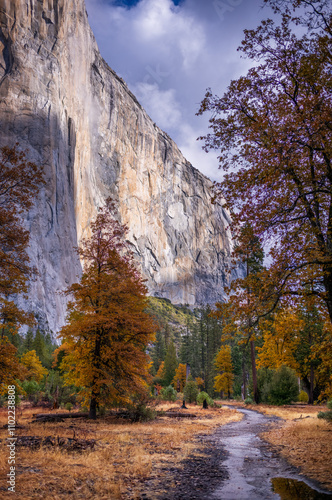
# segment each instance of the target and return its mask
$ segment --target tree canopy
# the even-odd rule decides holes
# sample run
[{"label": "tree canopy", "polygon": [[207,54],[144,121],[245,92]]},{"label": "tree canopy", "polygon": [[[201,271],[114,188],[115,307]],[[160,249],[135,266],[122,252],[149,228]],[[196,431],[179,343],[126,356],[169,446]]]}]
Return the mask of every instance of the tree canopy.
[{"label": "tree canopy", "polygon": [[[218,149],[220,164],[225,172],[223,181],[215,186],[217,198],[222,193],[233,218],[234,233],[245,223],[249,223],[262,244],[270,247],[270,267],[262,270],[262,284],[253,307],[257,318],[268,313],[275,308],[281,297],[299,297],[313,295],[325,306],[332,320],[332,81],[331,52],[332,16],[331,5],[323,0],[267,0],[282,16],[279,26],[272,19],[264,20],[256,30],[245,30],[245,37],[239,50],[254,63],[246,75],[232,81],[223,97],[214,96],[209,88],[198,113],[211,112],[210,125],[212,132],[202,138],[205,142],[204,150]],[[311,15],[297,16],[291,12],[300,6]],[[245,249],[245,244],[238,233],[239,242]],[[302,35],[304,24],[307,31]]]}]

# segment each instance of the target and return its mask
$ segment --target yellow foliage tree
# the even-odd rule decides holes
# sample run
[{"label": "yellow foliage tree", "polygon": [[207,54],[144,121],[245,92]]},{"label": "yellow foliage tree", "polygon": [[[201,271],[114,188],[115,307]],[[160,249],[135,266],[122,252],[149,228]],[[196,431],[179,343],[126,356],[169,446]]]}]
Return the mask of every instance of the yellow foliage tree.
[{"label": "yellow foliage tree", "polygon": [[227,346],[222,346],[219,352],[216,357],[215,364],[217,370],[221,372],[215,378],[214,388],[218,391],[222,392],[227,393],[228,398],[230,397],[232,392],[233,386],[234,377],[233,372],[233,368],[231,356],[231,350],[230,346],[226,345]]},{"label": "yellow foliage tree", "polygon": [[180,392],[183,392],[184,387],[186,383],[186,364],[181,364],[181,362],[176,370],[175,375],[172,382],[173,387],[177,390],[179,385],[179,388]]},{"label": "yellow foliage tree", "polygon": [[258,368],[266,367],[272,369],[279,369],[283,364],[298,371],[298,365],[294,356],[300,341],[300,332],[303,327],[303,322],[300,318],[298,312],[288,309],[283,309],[274,314],[267,320],[261,321],[260,328],[263,339],[263,345],[257,348],[258,355],[257,364]]},{"label": "yellow foliage tree", "polygon": [[159,367],[158,371],[156,375],[156,378],[158,378],[162,380],[165,378],[165,365],[164,361],[162,361]]},{"label": "yellow foliage tree", "polygon": [[205,384],[204,380],[201,377],[197,377],[196,376],[195,381],[197,385],[200,390],[203,390]]},{"label": "yellow foliage tree", "polygon": [[34,349],[24,354],[21,358],[21,364],[27,369],[26,380],[34,380],[39,383],[48,372],[46,368],[43,367],[41,362]]}]

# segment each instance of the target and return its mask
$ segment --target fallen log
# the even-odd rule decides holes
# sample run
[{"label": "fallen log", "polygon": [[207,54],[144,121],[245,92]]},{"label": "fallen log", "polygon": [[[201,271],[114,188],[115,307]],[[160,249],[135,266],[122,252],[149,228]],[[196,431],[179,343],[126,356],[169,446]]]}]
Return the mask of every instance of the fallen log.
[{"label": "fallen log", "polygon": [[39,413],[33,414],[36,420],[40,420],[41,421],[49,419],[56,419],[75,418],[87,418],[89,417],[89,413],[85,412],[80,412],[72,413],[68,412],[66,413]]},{"label": "fallen log", "polygon": [[163,416],[177,418],[196,418],[197,416],[198,415],[190,413],[186,413],[171,411],[164,411],[166,412],[161,411],[156,413],[159,416]]},{"label": "fallen log", "polygon": [[31,423],[35,423],[52,422],[64,422],[64,419],[55,415],[51,415],[46,417],[37,418],[31,421]]}]

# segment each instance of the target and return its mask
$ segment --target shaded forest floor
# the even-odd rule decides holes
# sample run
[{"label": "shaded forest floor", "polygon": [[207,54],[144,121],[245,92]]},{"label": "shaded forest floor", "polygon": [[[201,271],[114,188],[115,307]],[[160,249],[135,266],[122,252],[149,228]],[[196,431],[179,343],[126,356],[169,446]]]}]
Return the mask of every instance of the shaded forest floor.
[{"label": "shaded forest floor", "polygon": [[[84,419],[67,419],[62,422],[50,423],[32,423],[33,413],[46,413],[44,409],[22,407],[17,412],[17,421],[22,428],[17,428],[16,433],[17,437],[32,436],[44,439],[44,444],[36,449],[29,447],[16,447],[16,493],[8,492],[6,483],[9,470],[7,441],[8,431],[3,427],[7,422],[7,413],[5,409],[0,410],[0,498],[23,498],[27,500],[41,498],[63,499],[69,496],[74,499],[133,499],[144,498],[145,489],[162,491],[164,483],[175,468],[184,466],[187,459],[205,460],[209,453],[209,444],[202,441],[202,435],[210,434],[219,426],[227,423],[241,420],[242,416],[235,409],[223,408],[216,408],[205,410],[195,405],[188,405],[188,412],[197,414],[197,418],[177,418],[159,417],[155,420],[147,423],[133,423],[113,417],[106,417],[91,421]],[[69,451],[56,444],[69,440],[96,440],[94,448],[81,451]],[[157,408],[166,410],[172,407],[180,407],[175,403],[161,405]],[[50,436],[49,445],[45,444],[45,439]]]}]

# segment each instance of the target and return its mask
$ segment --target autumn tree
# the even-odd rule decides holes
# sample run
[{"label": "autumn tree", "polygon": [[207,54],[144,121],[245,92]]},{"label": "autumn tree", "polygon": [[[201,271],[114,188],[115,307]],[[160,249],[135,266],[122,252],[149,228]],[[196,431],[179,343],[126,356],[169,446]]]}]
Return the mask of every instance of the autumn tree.
[{"label": "autumn tree", "polygon": [[23,216],[32,206],[39,188],[43,181],[41,169],[35,164],[28,161],[24,152],[20,152],[17,144],[15,148],[4,147],[0,148],[0,312],[1,338],[5,335],[6,331],[16,331],[23,324],[31,323],[31,317],[19,308],[12,299],[13,295],[27,293],[27,281],[32,275],[34,271],[30,266],[30,261],[27,251],[29,240],[29,232],[24,227]]},{"label": "autumn tree", "polygon": [[[240,51],[255,63],[246,75],[232,81],[223,97],[214,96],[208,89],[198,114],[211,111],[210,126],[212,132],[205,137],[205,150],[216,149],[220,152],[220,164],[225,171],[224,181],[216,185],[216,198],[222,193],[232,214],[234,232],[245,223],[249,223],[262,243],[270,245],[270,268],[262,271],[262,285],[251,309],[255,320],[267,314],[277,306],[281,297],[302,297],[310,294],[324,304],[332,321],[332,102],[332,62],[331,55],[332,13],[331,4],[323,0],[266,0],[281,12],[282,20],[278,26],[272,19],[264,20],[256,30],[246,30]],[[302,7],[298,17],[291,14],[292,7]],[[296,28],[298,24],[306,25],[306,34]]]},{"label": "autumn tree", "polygon": [[6,394],[8,390],[8,385],[12,385],[16,383],[16,379],[24,379],[26,374],[26,370],[24,366],[21,365],[17,356],[17,348],[13,344],[9,342],[8,338],[5,336],[2,338],[0,338],[0,395]]},{"label": "autumn tree", "polygon": [[231,354],[231,350],[230,346],[226,345],[222,346],[216,357],[215,361],[215,365],[219,373],[215,378],[214,387],[216,391],[226,393],[229,399],[232,393],[234,377],[233,372],[233,368]]},{"label": "autumn tree", "polygon": [[48,372],[42,365],[41,361],[37,355],[35,349],[24,354],[21,358],[21,364],[27,369],[27,373],[25,378],[30,381],[30,380],[34,380],[39,383]]},{"label": "autumn tree", "polygon": [[186,385],[187,373],[187,365],[185,364],[180,363],[177,368],[172,382],[173,387],[178,390],[182,393],[185,385]]},{"label": "autumn tree", "polygon": [[[246,394],[246,369],[247,347],[250,346],[250,353],[252,374],[253,390],[255,402],[259,403],[259,398],[256,365],[256,360],[255,341],[259,333],[255,319],[256,311],[257,299],[260,295],[262,278],[264,254],[260,240],[254,233],[251,224],[245,223],[238,232],[240,241],[235,246],[233,253],[233,259],[237,266],[241,266],[243,271],[242,277],[234,280],[228,290],[229,295],[229,299],[227,303],[222,303],[216,304],[217,308],[213,315],[220,318],[224,318],[225,323],[222,335],[222,341],[235,340],[241,346],[243,381],[243,393]],[[261,303],[258,307],[262,307]]]},{"label": "autumn tree", "polygon": [[304,322],[301,319],[298,311],[287,308],[276,310],[269,317],[264,319],[260,324],[260,328],[262,336],[262,345],[257,348],[258,353],[257,368],[264,368],[277,369],[284,365],[298,371],[298,364],[296,360],[296,352],[298,351],[301,340],[301,330],[304,326]]},{"label": "autumn tree", "polygon": [[22,324],[31,324],[33,318],[17,306],[13,299],[14,295],[27,293],[27,281],[32,275],[34,271],[29,265],[29,258],[27,252],[29,241],[29,233],[24,227],[23,216],[32,206],[39,188],[43,181],[41,169],[36,165],[28,161],[24,152],[19,152],[18,145],[14,148],[4,147],[0,148],[0,331],[0,385],[4,386],[11,383],[22,374],[22,367],[19,363],[17,356],[17,348],[8,340],[16,333]]},{"label": "autumn tree", "polygon": [[145,389],[149,374],[149,358],[146,352],[147,345],[154,340],[155,324],[146,311],[147,305],[146,293],[147,289],[134,261],[133,255],[125,238],[127,228],[119,223],[113,215],[115,208],[114,203],[109,198],[105,206],[99,210],[96,220],[91,224],[91,237],[82,241],[78,251],[84,266],[81,281],[70,286],[66,293],[73,299],[68,306],[68,323],[61,329],[60,336],[67,347],[60,367],[66,371],[65,377],[68,384],[72,383],[80,387],[90,407],[90,418],[96,418],[97,405],[104,403],[126,402],[132,393],[142,393]]}]

